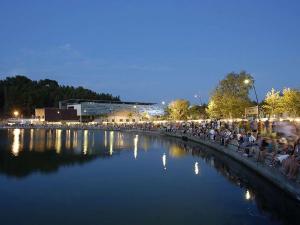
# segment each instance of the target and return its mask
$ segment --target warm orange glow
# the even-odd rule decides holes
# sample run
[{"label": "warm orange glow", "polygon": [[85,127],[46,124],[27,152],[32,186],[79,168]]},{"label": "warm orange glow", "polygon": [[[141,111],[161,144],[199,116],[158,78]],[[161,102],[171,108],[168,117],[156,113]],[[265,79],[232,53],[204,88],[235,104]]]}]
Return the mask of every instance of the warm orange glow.
[{"label": "warm orange glow", "polygon": [[13,114],[15,117],[19,116],[19,113],[16,109],[13,113]]}]

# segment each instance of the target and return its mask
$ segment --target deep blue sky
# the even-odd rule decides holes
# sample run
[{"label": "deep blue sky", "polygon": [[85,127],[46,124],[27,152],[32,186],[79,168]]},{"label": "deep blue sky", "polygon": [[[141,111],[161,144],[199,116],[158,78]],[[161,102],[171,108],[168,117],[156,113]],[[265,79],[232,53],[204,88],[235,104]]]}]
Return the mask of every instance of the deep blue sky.
[{"label": "deep blue sky", "polygon": [[87,87],[100,92],[107,92],[120,96],[124,100],[136,100],[158,102],[181,97],[194,101],[194,94],[201,94],[206,102],[214,87],[228,72],[246,70],[254,75],[260,99],[264,96],[266,91],[272,87],[281,88],[286,86],[300,88],[300,1],[284,0],[210,0],[180,1],[154,0],[84,1],[54,0],[48,1],[38,0],[34,1],[28,0],[0,0],[0,78],[16,74],[23,74],[33,79],[55,79],[64,84]]}]

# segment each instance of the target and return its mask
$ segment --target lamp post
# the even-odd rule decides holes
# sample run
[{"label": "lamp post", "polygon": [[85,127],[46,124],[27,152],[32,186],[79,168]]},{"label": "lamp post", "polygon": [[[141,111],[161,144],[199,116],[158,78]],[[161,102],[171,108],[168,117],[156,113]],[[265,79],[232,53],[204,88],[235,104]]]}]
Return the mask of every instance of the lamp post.
[{"label": "lamp post", "polygon": [[251,86],[253,89],[255,94],[257,106],[258,114],[258,118],[260,118],[260,114],[259,105],[258,97],[254,83],[254,80],[246,79],[244,81],[245,86],[246,85],[251,85]]},{"label": "lamp post", "polygon": [[201,96],[197,94],[196,95],[195,93],[194,98],[198,99],[200,104],[198,105],[202,106]]},{"label": "lamp post", "polygon": [[16,119],[19,115],[19,111],[15,110],[13,113],[13,114]]}]

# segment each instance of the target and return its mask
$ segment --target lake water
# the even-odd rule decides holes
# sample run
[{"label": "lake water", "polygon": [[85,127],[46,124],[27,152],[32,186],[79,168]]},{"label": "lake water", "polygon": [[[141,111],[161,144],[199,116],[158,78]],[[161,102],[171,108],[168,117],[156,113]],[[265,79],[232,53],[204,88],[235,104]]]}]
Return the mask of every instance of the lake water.
[{"label": "lake water", "polygon": [[79,130],[12,129],[0,131],[0,224],[7,225],[75,225],[79,224],[90,225],[102,224],[131,225],[154,224],[158,225],[197,224],[235,225],[250,224],[300,224],[299,220],[300,210],[299,204],[288,198],[285,194],[238,163],[225,156],[206,147],[196,146],[170,138],[149,136],[140,134],[105,131]]}]

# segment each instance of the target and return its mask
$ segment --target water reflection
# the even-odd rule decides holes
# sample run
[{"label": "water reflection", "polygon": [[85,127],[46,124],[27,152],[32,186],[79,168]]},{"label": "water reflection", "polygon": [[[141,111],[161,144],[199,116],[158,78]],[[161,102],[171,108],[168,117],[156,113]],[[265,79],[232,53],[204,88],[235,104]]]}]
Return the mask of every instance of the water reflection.
[{"label": "water reflection", "polygon": [[251,200],[251,195],[249,190],[246,190],[245,197],[246,200]]},{"label": "water reflection", "polygon": [[166,167],[166,165],[167,161],[165,152],[162,157],[162,161],[164,170],[168,169]]},{"label": "water reflection", "polygon": [[134,140],[134,158],[136,159],[137,158],[138,150],[138,135],[135,135]]},{"label": "water reflection", "polygon": [[34,129],[30,129],[30,143],[29,146],[30,144],[29,149],[31,152],[33,150],[34,140]]},{"label": "water reflection", "polygon": [[14,129],[13,134],[13,140],[12,149],[12,153],[14,156],[18,156],[20,149],[20,136],[21,132],[20,129]]},{"label": "water reflection", "polygon": [[[148,154],[141,151],[142,149],[146,150],[154,146],[164,150],[155,157],[160,173],[161,171],[161,162],[165,171],[167,169],[167,161],[173,165],[172,161],[184,156],[184,159],[189,159],[187,167],[189,175],[198,175],[194,180],[202,179],[206,173],[204,173],[205,169],[213,167],[215,171],[227,179],[231,183],[240,188],[240,193],[239,197],[244,201],[251,201],[256,204],[260,211],[269,213],[281,219],[288,220],[296,216],[298,211],[294,209],[298,207],[293,201],[287,199],[286,195],[252,173],[244,168],[238,163],[217,152],[191,144],[166,138],[162,139],[154,137],[141,135],[141,136],[111,131],[104,132],[100,131],[78,130],[25,130],[15,129],[10,131],[4,130],[0,130],[0,138],[5,137],[1,143],[2,149],[0,149],[0,173],[15,177],[23,178],[35,172],[49,173],[57,172],[61,166],[83,165],[97,158],[111,158],[120,153],[122,149],[126,149],[130,150],[128,154],[132,155],[132,148],[135,158],[143,154]],[[168,168],[172,172],[176,172],[176,168]],[[171,158],[166,158],[168,154]],[[166,175],[172,174],[168,172]]]},{"label": "water reflection", "polygon": [[65,139],[66,143],[65,142],[66,149],[70,149],[71,147],[71,131],[70,130],[66,130],[66,141]]},{"label": "water reflection", "polygon": [[109,138],[110,139],[109,144],[109,152],[111,156],[113,154],[114,142],[114,131],[110,131]]},{"label": "water reflection", "polygon": [[197,162],[195,162],[194,169],[195,175],[198,175],[199,173],[199,163]]},{"label": "water reflection", "polygon": [[107,131],[104,131],[104,146],[106,149],[107,145]]},{"label": "water reflection", "polygon": [[61,151],[62,144],[61,141],[62,137],[61,136],[62,130],[58,129],[56,130],[55,145],[56,152],[58,155]]},{"label": "water reflection", "polygon": [[177,144],[172,143],[169,148],[169,155],[174,158],[179,158],[184,156],[188,154],[187,152],[183,150],[184,148],[184,147]]},{"label": "water reflection", "polygon": [[84,136],[83,149],[83,153],[85,156],[88,152],[88,145],[89,139],[88,134],[88,130],[84,130]]}]

